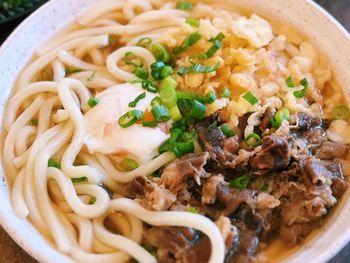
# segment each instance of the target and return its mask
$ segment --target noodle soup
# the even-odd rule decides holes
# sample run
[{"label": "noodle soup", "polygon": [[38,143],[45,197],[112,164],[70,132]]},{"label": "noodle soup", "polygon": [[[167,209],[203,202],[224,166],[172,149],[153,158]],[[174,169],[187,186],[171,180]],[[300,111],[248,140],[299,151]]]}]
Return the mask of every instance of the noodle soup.
[{"label": "noodle soup", "polygon": [[290,30],[270,22],[262,17],[218,4],[146,1],[104,1],[87,11],[66,31],[39,48],[32,60],[19,77],[4,114],[4,167],[12,189],[13,208],[18,217],[28,219],[53,247],[77,261],[125,262],[134,259],[140,262],[242,262],[270,260],[264,253],[271,243],[281,239],[291,246],[296,244],[324,223],[323,219],[349,186],[342,174],[348,175],[348,163],[345,159],[349,137],[348,120],[350,112],[326,59],[304,38]]}]

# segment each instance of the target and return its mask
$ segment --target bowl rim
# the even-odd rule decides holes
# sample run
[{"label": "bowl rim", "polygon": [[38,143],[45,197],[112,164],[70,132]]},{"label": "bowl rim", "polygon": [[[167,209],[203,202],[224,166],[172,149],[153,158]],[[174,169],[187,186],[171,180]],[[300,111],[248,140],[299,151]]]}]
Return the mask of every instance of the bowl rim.
[{"label": "bowl rim", "polygon": [[[40,250],[33,246],[23,235],[19,234],[16,230],[16,225],[10,222],[5,214],[0,213],[0,224],[3,228],[6,233],[24,250],[32,257],[40,262],[46,262],[47,258],[45,254]],[[38,16],[42,15],[43,12],[48,10],[58,2],[61,0],[50,0],[43,4],[20,23],[15,29],[5,40],[0,47],[0,58],[4,52],[16,37],[17,33],[25,29],[29,23],[33,20]],[[319,13],[332,24],[332,26],[342,34],[347,40],[350,44],[350,33],[327,11],[321,6],[317,3],[311,0],[302,0],[314,10],[314,11]],[[338,238],[337,244],[333,244],[330,249],[326,255],[322,252],[324,256],[321,261],[315,261],[320,262],[326,262],[330,260],[340,252],[350,241],[350,231],[348,235],[344,235]],[[3,172],[3,169],[1,169],[0,173],[4,173]],[[0,125],[0,129],[2,130],[2,125]],[[2,153],[0,153],[0,157],[2,158]],[[2,104],[0,107],[5,107]],[[2,166],[2,160],[1,161],[1,168]],[[4,178],[7,177],[3,174]],[[56,251],[54,248],[51,249]],[[5,182],[6,186],[8,184]]]}]

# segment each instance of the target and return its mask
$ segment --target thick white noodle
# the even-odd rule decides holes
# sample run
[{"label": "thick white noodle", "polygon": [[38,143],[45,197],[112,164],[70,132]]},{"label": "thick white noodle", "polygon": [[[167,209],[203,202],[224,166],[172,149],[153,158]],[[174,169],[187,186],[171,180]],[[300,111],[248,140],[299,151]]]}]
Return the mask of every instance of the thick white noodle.
[{"label": "thick white noodle", "polygon": [[150,51],[145,48],[141,47],[133,47],[129,46],[127,47],[123,47],[118,49],[109,55],[106,62],[107,67],[110,73],[118,79],[122,80],[123,81],[128,81],[135,80],[135,76],[134,74],[124,70],[119,67],[118,64],[119,61],[124,58],[124,56],[127,52],[131,52],[146,62],[147,62],[147,68],[149,72],[150,70],[150,65],[155,62],[155,59],[153,55]]},{"label": "thick white noodle", "polygon": [[207,235],[211,242],[211,246],[212,248],[209,263],[223,263],[225,256],[225,246],[224,241],[220,232],[216,225],[209,219],[203,216],[187,212],[156,212],[147,210],[138,203],[130,199],[124,198],[118,198],[110,201],[110,209],[113,211],[117,211],[126,213],[131,214],[148,223],[149,224],[157,226],[176,226],[191,227],[201,231],[202,232]]}]

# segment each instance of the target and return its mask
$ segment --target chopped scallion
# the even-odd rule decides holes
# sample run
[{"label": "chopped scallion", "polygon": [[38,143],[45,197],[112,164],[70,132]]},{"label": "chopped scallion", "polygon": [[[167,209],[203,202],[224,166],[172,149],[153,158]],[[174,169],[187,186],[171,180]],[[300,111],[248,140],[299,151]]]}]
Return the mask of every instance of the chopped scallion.
[{"label": "chopped scallion", "polygon": [[72,68],[66,68],[65,71],[65,76],[67,76],[71,74],[82,72],[82,69],[74,68],[70,69]]},{"label": "chopped scallion", "polygon": [[170,108],[169,110],[171,118],[173,121],[177,121],[183,118],[182,117],[182,116],[180,111],[177,105],[174,105],[176,106]]},{"label": "chopped scallion", "polygon": [[195,44],[201,37],[200,33],[199,32],[195,32],[193,33],[192,33],[187,37],[186,38],[180,46],[173,49],[173,53],[177,55],[178,54],[185,51],[191,46]]},{"label": "chopped scallion", "polygon": [[157,122],[164,122],[169,120],[170,118],[170,113],[167,108],[161,105],[157,105],[152,108],[151,111]]},{"label": "chopped scallion", "polygon": [[133,61],[136,60],[137,57],[136,56],[133,52],[126,52],[124,55],[124,61],[126,65],[132,65],[136,68],[141,67],[141,68],[143,67],[143,63],[141,61],[137,61],[139,62],[137,63]]},{"label": "chopped scallion", "polygon": [[190,206],[188,211],[195,214],[199,214],[199,212],[198,208],[194,207],[191,206],[191,208]]},{"label": "chopped scallion", "polygon": [[55,160],[50,158],[48,161],[48,167],[54,167],[58,169],[61,169],[61,167],[60,163]]},{"label": "chopped scallion", "polygon": [[205,104],[210,104],[214,102],[217,98],[216,94],[213,92],[209,92],[204,96],[206,97],[200,98],[200,101]]},{"label": "chopped scallion", "polygon": [[150,65],[151,69],[151,74],[154,80],[161,80],[163,78],[161,74],[161,70],[166,66],[164,62],[160,61],[158,61]]},{"label": "chopped scallion", "polygon": [[230,181],[229,185],[234,188],[241,189],[246,189],[248,187],[250,179],[248,175],[249,174],[244,174],[246,175],[241,176]]},{"label": "chopped scallion", "polygon": [[221,98],[230,98],[231,96],[231,92],[229,88],[228,87],[224,87],[224,88],[221,94]]},{"label": "chopped scallion", "polygon": [[142,121],[142,126],[147,127],[156,127],[158,125],[157,121]]},{"label": "chopped scallion", "polygon": [[144,115],[142,111],[140,110],[131,110],[126,113],[119,118],[118,123],[121,127],[126,128],[132,125],[143,118]]},{"label": "chopped scallion", "polygon": [[160,97],[158,96],[154,97],[151,101],[151,106],[154,107],[160,105],[161,105],[162,102]]},{"label": "chopped scallion", "polygon": [[136,107],[137,103],[142,99],[146,97],[146,92],[144,92],[142,93],[135,98],[134,101],[131,102],[127,105],[130,107]]},{"label": "chopped scallion", "polygon": [[176,9],[184,10],[189,11],[187,10],[192,10],[193,7],[192,3],[183,1],[179,1],[181,2],[177,2],[176,7]]},{"label": "chopped scallion", "polygon": [[284,120],[289,120],[290,116],[289,110],[286,108],[279,110],[275,115],[274,117],[278,125],[278,127],[281,125]]},{"label": "chopped scallion", "polygon": [[158,88],[155,84],[150,81],[146,80],[143,80],[141,83],[142,88],[150,92],[154,93],[158,92]]},{"label": "chopped scallion", "polygon": [[296,86],[295,85],[295,84],[293,80],[292,76],[290,76],[286,79],[285,83],[286,82],[287,87],[291,88]]},{"label": "chopped scallion", "polygon": [[140,67],[137,67],[134,73],[138,78],[145,80],[148,78],[149,74],[147,71]]},{"label": "chopped scallion", "polygon": [[177,98],[177,94],[175,89],[171,87],[168,86],[160,90],[160,92],[159,92],[162,103],[164,105],[168,108],[170,108],[176,105]]},{"label": "chopped scallion", "polygon": [[110,47],[111,46],[112,46],[116,44],[118,39],[117,38],[115,35],[109,35],[108,38]]},{"label": "chopped scallion", "polygon": [[197,63],[195,63],[188,67],[182,67],[184,66],[179,67],[178,71],[177,71],[180,75],[184,74],[193,73],[208,73],[216,71],[216,70],[219,65],[219,63],[213,64],[214,65],[205,66],[201,64]]},{"label": "chopped scallion", "polygon": [[163,79],[173,74],[173,70],[171,66],[165,66],[161,69],[160,74],[162,79]]},{"label": "chopped scallion", "polygon": [[38,119],[33,119],[32,118],[31,123],[33,126],[37,126],[38,124]]},{"label": "chopped scallion", "polygon": [[250,134],[245,138],[246,142],[249,146],[251,146],[255,147],[261,145],[262,141],[260,136],[254,132]]},{"label": "chopped scallion", "polygon": [[184,116],[188,116],[196,119],[201,120],[205,117],[206,110],[206,106],[197,100],[183,99],[178,99],[177,104],[179,108],[182,115]]},{"label": "chopped scallion", "polygon": [[160,90],[161,90],[167,87],[172,87],[170,88],[176,89],[177,85],[177,82],[173,77],[169,76],[167,77],[165,77],[162,81],[161,79],[160,86]]},{"label": "chopped scallion", "polygon": [[71,178],[72,183],[75,184],[85,182],[87,181],[87,177],[84,176],[82,177]]},{"label": "chopped scallion", "polygon": [[92,108],[96,106],[99,102],[99,99],[93,96],[91,97],[90,97],[88,101],[88,105]]},{"label": "chopped scallion", "polygon": [[135,169],[139,167],[138,163],[134,160],[130,158],[124,158],[121,162],[120,164],[123,168],[124,169],[128,171],[134,170]]},{"label": "chopped scallion", "polygon": [[151,50],[153,54],[158,61],[161,61],[166,63],[170,61],[171,58],[169,53],[167,49],[164,45],[160,44],[154,44],[151,46]]},{"label": "chopped scallion", "polygon": [[226,124],[224,124],[220,126],[220,130],[222,131],[225,136],[225,137],[229,138],[235,135],[234,131]]},{"label": "chopped scallion", "polygon": [[300,82],[300,86],[301,84],[304,88],[302,90],[296,91],[293,93],[296,98],[302,98],[306,96],[308,88],[308,82],[306,78],[303,78]]},{"label": "chopped scallion", "polygon": [[91,196],[89,201],[88,204],[91,205],[95,204],[96,200],[97,201],[96,197],[92,196]]},{"label": "chopped scallion", "polygon": [[96,75],[96,71],[93,71],[87,78],[86,80],[88,81],[92,81],[95,77]]},{"label": "chopped scallion", "polygon": [[152,43],[152,39],[148,37],[142,37],[144,38],[140,38],[136,45],[139,46],[143,47],[147,47]]},{"label": "chopped scallion", "polygon": [[243,97],[244,99],[252,105],[256,105],[254,104],[258,103],[259,100],[258,99],[253,93],[249,91],[249,92],[246,93]]},{"label": "chopped scallion", "polygon": [[186,18],[185,22],[190,25],[194,27],[199,27],[200,23],[200,21],[196,19],[190,18]]}]

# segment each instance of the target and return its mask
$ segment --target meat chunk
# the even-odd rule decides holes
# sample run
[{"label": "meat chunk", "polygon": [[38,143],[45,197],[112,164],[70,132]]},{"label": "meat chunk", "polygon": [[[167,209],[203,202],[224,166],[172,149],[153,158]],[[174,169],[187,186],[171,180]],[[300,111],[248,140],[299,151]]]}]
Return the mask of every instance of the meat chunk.
[{"label": "meat chunk", "polygon": [[304,173],[302,173],[306,176],[304,179],[306,183],[308,182],[308,178],[310,178],[312,183],[318,185],[327,183],[329,185],[331,184],[330,180],[332,175],[325,167],[321,161],[320,160],[313,157],[308,157],[305,161],[304,169]]},{"label": "meat chunk", "polygon": [[211,246],[209,239],[205,237],[200,238],[198,233],[191,228],[179,227],[152,227],[144,233],[145,242],[157,248],[157,256],[158,262],[169,262],[198,263],[207,262],[210,256]]},{"label": "meat chunk", "polygon": [[188,154],[184,156],[179,160],[177,160],[169,164],[163,171],[159,182],[162,184],[173,193],[178,192],[183,187],[186,182],[187,178],[192,177],[200,186],[200,178],[206,177],[206,171],[204,170],[204,166],[207,162],[209,155],[207,152],[205,152],[198,154]]},{"label": "meat chunk", "polygon": [[344,156],[347,150],[347,146],[339,143],[328,141],[323,141],[319,150],[317,151],[316,156],[321,159],[327,160],[336,158],[340,158]]},{"label": "meat chunk", "polygon": [[222,235],[225,242],[226,249],[226,253],[228,253],[233,254],[237,249],[239,245],[239,235],[237,227],[233,226],[229,218],[224,216],[221,216],[215,223],[219,229]]},{"label": "meat chunk", "polygon": [[270,107],[268,108],[267,108],[265,112],[261,121],[260,127],[260,131],[263,133],[266,129],[271,128],[271,119],[275,114],[276,110],[274,108]]},{"label": "meat chunk", "polygon": [[218,127],[210,127],[211,124],[216,121],[215,116],[208,118],[204,121],[196,124],[195,128],[199,136],[199,140],[201,144],[205,151],[208,151],[211,159],[216,162],[217,166],[223,169],[227,167],[230,167],[230,163],[234,160],[239,149],[238,136],[227,138]]},{"label": "meat chunk", "polygon": [[155,183],[142,176],[138,176],[133,179],[126,187],[127,190],[130,196],[134,198],[140,198],[141,204],[146,208],[151,210],[162,211],[169,209],[173,204],[176,200],[176,196],[163,186]]},{"label": "meat chunk", "polygon": [[291,155],[291,149],[286,138],[275,134],[269,135],[263,138],[262,150],[258,152],[255,156],[251,158],[249,162],[250,166],[254,169],[256,174],[264,174],[271,171],[276,171],[281,170],[287,167],[290,161]]},{"label": "meat chunk", "polygon": [[224,183],[224,179],[223,176],[217,175],[216,175],[208,178],[205,182],[202,188],[202,192],[201,201],[203,204],[211,204],[215,203],[216,199],[218,185]]},{"label": "meat chunk", "polygon": [[314,128],[319,127],[322,125],[322,119],[319,117],[314,117],[305,113],[300,112],[300,113],[297,114],[297,123],[298,127],[300,130],[304,130],[306,131]]},{"label": "meat chunk", "polygon": [[284,240],[289,244],[293,245],[304,238],[314,229],[318,227],[317,224],[312,225],[303,223],[305,224],[295,224],[291,226],[282,225],[280,229],[279,233],[283,240]]},{"label": "meat chunk", "polygon": [[337,161],[327,161],[329,162],[324,162],[325,167],[330,171],[332,175],[331,180],[332,178],[332,183],[331,187],[333,196],[339,199],[348,188],[348,183],[345,179],[342,170],[340,163]]}]

